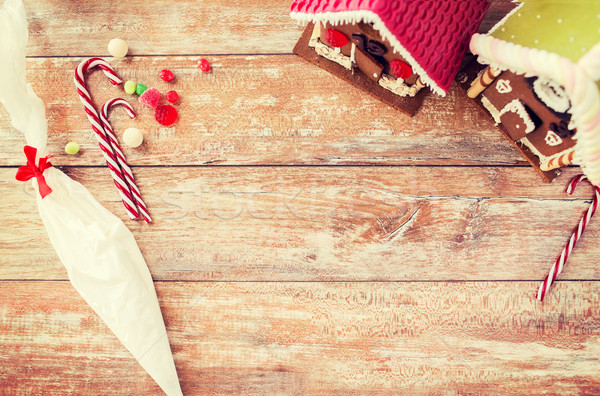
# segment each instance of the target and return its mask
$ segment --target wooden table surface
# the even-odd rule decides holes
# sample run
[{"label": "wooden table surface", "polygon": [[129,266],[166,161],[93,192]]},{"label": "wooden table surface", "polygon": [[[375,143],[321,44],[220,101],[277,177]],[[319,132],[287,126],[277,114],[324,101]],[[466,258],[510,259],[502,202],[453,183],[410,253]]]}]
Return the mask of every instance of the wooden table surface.
[{"label": "wooden table surface", "polygon": [[[89,189],[99,201],[124,221],[136,238],[152,273],[184,393],[274,394],[385,393],[472,394],[575,393],[600,394],[600,276],[599,255],[600,221],[593,220],[545,302],[535,301],[536,290],[592,199],[591,188],[583,186],[571,197],[563,189],[579,169],[570,167],[553,184],[546,184],[504,139],[493,123],[454,85],[445,99],[430,95],[414,118],[409,118],[290,53],[302,29],[288,17],[289,0],[120,1],[26,0],[30,34],[26,66],[35,91],[45,101],[49,123],[49,149],[57,166]],[[142,395],[160,394],[160,389],[72,287],[64,268],[50,244],[38,214],[31,184],[15,181],[16,168],[24,163],[22,134],[12,128],[5,108],[0,108],[0,394],[63,394]],[[72,73],[79,61],[90,56],[107,56],[106,43],[117,36],[130,42],[130,57],[109,60],[121,76],[166,91],[172,87],[180,93],[180,117],[174,128],[161,127],[133,97],[126,96],[140,114],[137,120],[129,120],[121,109],[110,116],[118,135],[131,125],[146,130],[145,143],[138,149],[124,148],[155,222],[150,225],[128,220],[73,86]],[[87,78],[96,103],[125,94],[96,71]],[[72,139],[83,146],[79,156],[66,156],[63,146]],[[213,73],[203,74],[195,65],[201,55],[212,61]],[[174,84],[163,83],[156,74],[167,67],[178,76]],[[505,8],[498,1],[485,23],[489,27]]]}]

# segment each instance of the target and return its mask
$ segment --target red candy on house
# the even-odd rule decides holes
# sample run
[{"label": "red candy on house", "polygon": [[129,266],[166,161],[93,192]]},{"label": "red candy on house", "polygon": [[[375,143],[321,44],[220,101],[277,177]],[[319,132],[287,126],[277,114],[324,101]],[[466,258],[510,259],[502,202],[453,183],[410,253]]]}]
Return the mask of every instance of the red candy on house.
[{"label": "red candy on house", "polygon": [[169,82],[175,79],[174,73],[167,69],[163,69],[159,74],[159,77],[163,80]]},{"label": "red candy on house", "polygon": [[396,78],[406,79],[412,76],[413,72],[411,67],[405,62],[396,59],[391,61],[389,65],[392,72]]},{"label": "red candy on house", "polygon": [[178,115],[177,110],[173,106],[169,105],[161,105],[156,108],[155,113],[155,118],[157,122],[164,126],[169,126],[173,124],[177,119]]},{"label": "red candy on house", "polygon": [[173,91],[170,91],[165,94],[165,98],[171,103],[175,103],[178,99],[178,94],[176,91],[172,90]]},{"label": "red candy on house", "polygon": [[333,47],[342,47],[348,44],[348,38],[341,32],[337,30],[333,29],[327,29],[326,32],[326,39],[329,44]]},{"label": "red candy on house", "polygon": [[209,71],[211,67],[209,62],[207,59],[201,58],[198,62],[198,69],[199,67],[202,71],[207,72]]}]

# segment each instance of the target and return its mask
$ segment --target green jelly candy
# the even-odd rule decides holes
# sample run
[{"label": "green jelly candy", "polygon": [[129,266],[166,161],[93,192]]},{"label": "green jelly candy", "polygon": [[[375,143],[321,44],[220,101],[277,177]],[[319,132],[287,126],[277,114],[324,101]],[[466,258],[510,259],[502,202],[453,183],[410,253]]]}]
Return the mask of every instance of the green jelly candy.
[{"label": "green jelly candy", "polygon": [[147,86],[142,84],[137,84],[136,89],[135,87],[135,92],[137,95],[141,95],[142,94],[147,90]]},{"label": "green jelly candy", "polygon": [[69,142],[65,147],[65,152],[72,155],[76,154],[79,152],[80,148],[79,144],[76,142]]},{"label": "green jelly candy", "polygon": [[133,81],[126,81],[124,85],[124,91],[128,94],[132,95],[135,93],[136,93],[137,84]]}]

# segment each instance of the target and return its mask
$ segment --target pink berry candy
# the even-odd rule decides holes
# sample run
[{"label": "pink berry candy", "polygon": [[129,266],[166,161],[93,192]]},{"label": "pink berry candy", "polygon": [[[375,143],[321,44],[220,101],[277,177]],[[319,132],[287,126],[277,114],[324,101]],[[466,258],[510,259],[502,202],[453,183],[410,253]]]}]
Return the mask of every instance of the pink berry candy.
[{"label": "pink berry candy", "polygon": [[176,91],[172,90],[173,91],[170,91],[165,94],[165,98],[171,103],[175,103],[178,99],[178,94]]},{"label": "pink berry candy", "polygon": [[160,100],[161,95],[159,91],[155,88],[149,88],[141,94],[139,98],[139,102],[145,105],[154,109],[156,109]]},{"label": "pink berry candy", "polygon": [[201,58],[198,62],[198,69],[199,67],[202,71],[206,72],[210,71],[211,66],[210,65],[209,61],[203,58]]},{"label": "pink berry candy", "polygon": [[174,73],[167,69],[163,69],[159,74],[159,77],[163,80],[169,82],[175,79]]},{"label": "pink berry candy", "polygon": [[161,105],[156,108],[155,113],[155,118],[158,123],[165,126],[169,126],[173,124],[177,119],[178,115],[176,110],[173,106],[169,105]]}]

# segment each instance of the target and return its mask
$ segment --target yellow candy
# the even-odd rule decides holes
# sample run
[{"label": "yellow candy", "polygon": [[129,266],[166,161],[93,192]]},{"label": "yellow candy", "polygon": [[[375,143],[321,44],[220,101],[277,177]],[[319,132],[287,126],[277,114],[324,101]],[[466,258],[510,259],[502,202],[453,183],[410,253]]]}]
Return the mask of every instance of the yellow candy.
[{"label": "yellow candy", "polygon": [[65,152],[68,154],[73,155],[78,153],[80,149],[80,147],[78,143],[76,142],[69,142],[65,147]]},{"label": "yellow candy", "polygon": [[124,91],[128,94],[133,95],[136,91],[137,84],[133,81],[126,81],[124,85]]}]

